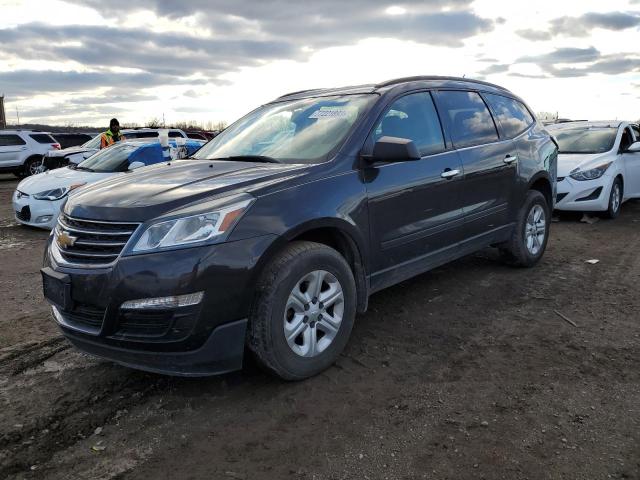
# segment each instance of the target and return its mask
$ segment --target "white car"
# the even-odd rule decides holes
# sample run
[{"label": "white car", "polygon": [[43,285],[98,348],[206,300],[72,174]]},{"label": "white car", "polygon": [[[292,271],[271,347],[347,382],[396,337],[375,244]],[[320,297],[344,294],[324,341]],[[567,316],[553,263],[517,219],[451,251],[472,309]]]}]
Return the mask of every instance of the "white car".
[{"label": "white car", "polygon": [[613,122],[588,122],[584,121],[559,124],[546,127],[559,143],[557,192],[555,209],[559,210],[593,212],[603,212],[607,218],[616,218],[624,201],[631,198],[640,198],[640,129],[637,124],[617,121]]},{"label": "white car", "polygon": [[13,197],[13,206],[17,222],[34,227],[51,229],[55,226],[60,210],[68,195],[76,189],[117,175],[122,175],[131,170],[167,160],[188,157],[201,147],[202,142],[182,139],[169,141],[168,151],[164,152],[157,138],[144,140],[124,141],[102,150],[79,164],[47,171],[28,178],[19,183]]},{"label": "white car", "polygon": [[49,133],[45,132],[26,130],[0,130],[0,172],[9,172],[13,173],[17,176],[25,176],[32,175],[41,171],[44,155],[51,150],[60,150],[60,145]]},{"label": "white car", "polygon": [[[100,150],[101,136],[100,134],[81,145],[48,152],[45,157],[44,162],[46,169],[50,170],[72,164],[78,164],[93,155]],[[126,140],[150,138],[157,138],[163,129],[144,128],[138,129],[125,129],[120,131]],[[166,129],[168,133],[168,138],[187,138],[187,134],[180,129]]]}]

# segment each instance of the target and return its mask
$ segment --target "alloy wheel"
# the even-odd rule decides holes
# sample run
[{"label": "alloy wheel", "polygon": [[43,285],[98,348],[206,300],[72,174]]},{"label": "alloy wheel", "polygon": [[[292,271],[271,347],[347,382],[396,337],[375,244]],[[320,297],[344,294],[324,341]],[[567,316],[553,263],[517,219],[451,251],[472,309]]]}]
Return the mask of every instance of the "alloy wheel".
[{"label": "alloy wheel", "polygon": [[612,196],[611,201],[611,205],[613,213],[617,212],[620,207],[621,201],[621,190],[619,182],[615,182],[613,186]]},{"label": "alloy wheel", "polygon": [[544,210],[541,205],[535,204],[531,209],[527,217],[525,228],[525,244],[530,254],[537,255],[541,250],[544,244],[547,229],[546,224],[546,218]]}]

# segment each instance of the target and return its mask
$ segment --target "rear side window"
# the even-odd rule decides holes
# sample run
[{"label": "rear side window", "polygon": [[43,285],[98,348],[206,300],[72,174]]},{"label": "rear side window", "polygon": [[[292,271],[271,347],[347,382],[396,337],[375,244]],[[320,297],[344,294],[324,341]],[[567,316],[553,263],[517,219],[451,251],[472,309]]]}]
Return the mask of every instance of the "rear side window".
[{"label": "rear side window", "polygon": [[425,91],[404,96],[395,101],[381,121],[376,126],[374,135],[375,141],[384,136],[404,138],[412,140],[422,156],[440,152],[446,149],[440,123],[431,95]]},{"label": "rear side window", "polygon": [[463,91],[442,91],[437,94],[438,105],[455,147],[459,148],[490,143],[498,140],[498,135],[491,115],[483,100],[478,93]]},{"label": "rear side window", "polygon": [[169,135],[168,133],[169,138],[172,138],[183,137],[182,133],[177,131],[169,131]]},{"label": "rear side window", "polygon": [[513,99],[499,95],[485,93],[484,96],[496,116],[502,136],[506,138],[514,138],[528,128],[534,121],[533,117],[523,104]]},{"label": "rear side window", "polygon": [[56,143],[56,141],[50,136],[46,134],[30,134],[29,136],[34,140],[39,143],[42,144],[47,144]]},{"label": "rear side window", "polygon": [[635,141],[640,141],[640,127],[639,127],[636,125],[632,125],[631,127],[635,136]]},{"label": "rear side window", "polygon": [[0,147],[5,146],[12,146],[25,145],[26,143],[22,138],[17,135],[13,135],[7,134],[9,135],[0,135]]}]

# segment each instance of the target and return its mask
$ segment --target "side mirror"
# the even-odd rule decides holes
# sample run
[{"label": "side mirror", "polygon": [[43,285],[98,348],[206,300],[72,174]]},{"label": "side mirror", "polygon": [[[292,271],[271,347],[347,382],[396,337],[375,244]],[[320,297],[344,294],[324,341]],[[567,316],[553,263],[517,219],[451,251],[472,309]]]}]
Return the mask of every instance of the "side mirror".
[{"label": "side mirror", "polygon": [[375,143],[372,155],[369,161],[376,162],[394,162],[418,160],[422,158],[416,146],[412,140],[404,138],[383,136]]},{"label": "side mirror", "polygon": [[628,153],[636,153],[640,152],[640,141],[636,141],[629,146],[626,151]]},{"label": "side mirror", "polygon": [[146,166],[146,164],[142,163],[144,162],[136,161],[130,164],[128,168],[129,171],[135,170],[135,169]]}]

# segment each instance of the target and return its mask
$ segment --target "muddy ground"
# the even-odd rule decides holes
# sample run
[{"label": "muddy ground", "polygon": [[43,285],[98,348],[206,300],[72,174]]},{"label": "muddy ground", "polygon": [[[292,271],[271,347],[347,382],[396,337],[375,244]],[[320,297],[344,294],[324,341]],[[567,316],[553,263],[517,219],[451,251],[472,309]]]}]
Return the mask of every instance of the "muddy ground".
[{"label": "muddy ground", "polygon": [[[17,226],[11,217],[10,196],[17,182],[9,176],[0,176],[0,478],[93,479],[422,479],[573,479],[640,478],[640,277],[640,202],[626,203],[618,220],[585,224],[571,214],[553,224],[550,246],[541,264],[530,271],[504,267],[489,249],[372,296],[369,313],[358,318],[348,348],[337,364],[321,376],[299,383],[285,383],[264,374],[251,364],[239,373],[204,379],[179,379],[138,372],[78,353],[61,338],[41,295],[39,269],[47,233]],[[553,312],[558,311],[575,323],[575,327]],[[601,260],[595,266],[584,262],[593,258]]]}]

